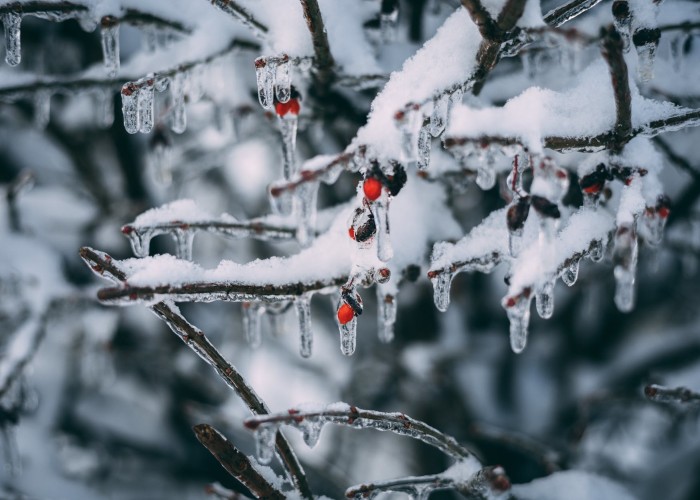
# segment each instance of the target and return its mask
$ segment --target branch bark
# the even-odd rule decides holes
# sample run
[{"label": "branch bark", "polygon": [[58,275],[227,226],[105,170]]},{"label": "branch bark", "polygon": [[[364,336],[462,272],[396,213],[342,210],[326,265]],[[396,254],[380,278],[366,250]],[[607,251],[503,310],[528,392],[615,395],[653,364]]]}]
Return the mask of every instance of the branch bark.
[{"label": "branch bark", "polygon": [[210,0],[212,4],[224,12],[240,20],[245,25],[251,29],[255,35],[263,39],[269,28],[254,18],[252,14],[239,4],[232,0]]},{"label": "branch bark", "polygon": [[632,131],[631,102],[631,97],[627,67],[623,54],[624,44],[620,34],[611,26],[604,30],[601,49],[602,54],[608,65],[610,73],[614,95],[616,111],[616,122],[614,128],[615,140],[612,149],[614,153],[619,153],[625,143],[629,141],[628,137]]},{"label": "branch bark", "polygon": [[318,89],[322,95],[332,81],[333,77],[334,58],[331,53],[327,35],[322,16],[317,0],[300,0],[306,22],[312,38],[312,42],[315,56],[314,60],[314,64],[316,68],[316,78],[321,87]]}]

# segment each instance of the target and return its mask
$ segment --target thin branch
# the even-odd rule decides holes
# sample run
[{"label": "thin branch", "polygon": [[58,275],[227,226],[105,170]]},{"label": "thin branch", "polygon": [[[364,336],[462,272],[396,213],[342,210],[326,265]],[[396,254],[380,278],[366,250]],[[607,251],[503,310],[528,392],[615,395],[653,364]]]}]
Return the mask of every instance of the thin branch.
[{"label": "thin branch", "polygon": [[240,451],[215,429],[208,424],[200,424],[192,427],[197,438],[230,474],[235,477],[250,490],[255,497],[273,500],[283,500],[286,496],[266,480],[253,466],[247,456]]},{"label": "thin branch", "polygon": [[544,17],[544,21],[551,26],[557,27],[571,20],[587,11],[602,1],[603,0],[571,0],[571,1],[548,12]]},{"label": "thin branch", "polygon": [[646,398],[652,401],[664,403],[675,402],[693,404],[700,404],[700,394],[684,387],[680,387],[672,388],[654,384],[645,386],[644,393]]},{"label": "thin branch", "polygon": [[37,0],[35,1],[16,2],[0,5],[0,16],[9,13],[34,14],[51,15],[49,14],[64,15],[74,13],[80,13],[87,12],[88,8],[84,5],[78,4],[68,1],[56,2]]},{"label": "thin branch", "polygon": [[264,38],[268,31],[268,27],[256,20],[250,12],[233,0],[211,0],[212,5],[214,5],[224,12],[231,15],[243,22],[243,24],[250,28],[257,37]]},{"label": "thin branch", "polygon": [[652,140],[662,151],[670,161],[676,165],[677,167],[685,172],[695,179],[700,181],[700,171],[692,166],[687,160],[687,159],[676,153],[666,141],[659,137],[654,137]]},{"label": "thin branch", "polygon": [[331,53],[326,30],[320,9],[317,0],[300,0],[306,22],[312,38],[312,42],[315,56],[314,63],[317,70],[316,76],[322,87],[326,87],[331,81],[333,77],[332,73],[332,69],[334,65],[334,59]]},{"label": "thin branch", "polygon": [[204,231],[215,234],[237,238],[251,238],[263,240],[286,240],[295,239],[296,227],[290,226],[273,225],[259,220],[252,220],[244,222],[231,222],[212,220],[209,221],[189,222],[174,221],[148,225],[140,225],[128,224],[122,227],[121,232],[128,235],[135,231],[142,231],[151,233],[155,235],[175,232],[179,230],[194,230]]},{"label": "thin branch", "polygon": [[623,54],[624,44],[620,34],[610,25],[603,36],[601,52],[609,67],[614,95],[616,111],[616,122],[614,128],[616,139],[616,146],[612,148],[614,152],[619,152],[628,140],[627,138],[632,131],[631,102],[631,97],[627,67]]},{"label": "thin branch", "polygon": [[277,425],[284,424],[297,427],[305,421],[312,423],[329,423],[357,428],[370,428],[382,431],[390,431],[400,435],[408,436],[422,441],[437,448],[446,454],[458,460],[473,456],[468,450],[459,444],[456,440],[421,421],[416,420],[402,413],[390,413],[361,409],[354,406],[347,406],[343,408],[330,408],[314,411],[303,411],[291,408],[288,412],[251,417],[245,420],[244,425],[253,431],[262,425]]},{"label": "thin branch", "polygon": [[321,168],[309,169],[303,169],[298,173],[291,180],[274,183],[270,188],[270,194],[274,197],[278,197],[287,191],[294,192],[300,185],[314,181],[320,181],[329,175],[329,173],[335,169],[345,167],[349,165],[353,158],[353,153],[343,153],[338,155]]},{"label": "thin branch", "polygon": [[[208,339],[202,331],[188,322],[173,305],[165,302],[159,302],[149,307],[153,312],[166,323],[175,334],[192,350],[209,364],[226,383],[244,402],[254,414],[265,414],[269,412],[267,406],[247,383],[243,376],[224,358]],[[80,256],[93,271],[98,275],[116,282],[125,283],[127,275],[110,256],[86,247],[80,249]],[[279,431],[276,436],[276,446],[283,463],[289,472],[297,488],[306,499],[312,497],[303,469],[284,436]]]},{"label": "thin branch", "polygon": [[502,34],[498,25],[488,12],[484,7],[480,0],[461,0],[462,6],[468,10],[470,16],[478,28],[483,38],[489,40],[494,40],[500,38]]}]

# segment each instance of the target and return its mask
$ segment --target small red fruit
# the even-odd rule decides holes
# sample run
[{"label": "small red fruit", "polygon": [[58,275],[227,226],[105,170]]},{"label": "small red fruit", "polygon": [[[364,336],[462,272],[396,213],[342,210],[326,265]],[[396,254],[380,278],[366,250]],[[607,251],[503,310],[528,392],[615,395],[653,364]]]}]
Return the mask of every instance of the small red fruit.
[{"label": "small red fruit", "polygon": [[354,317],[355,313],[351,306],[346,303],[342,303],[337,312],[338,321],[343,325],[344,325],[351,321]]},{"label": "small red fruit", "polygon": [[657,209],[657,210],[660,217],[665,219],[666,217],[667,219],[670,214],[670,210],[669,208],[665,206],[662,206]]},{"label": "small red fruit", "polygon": [[355,232],[353,227],[350,227],[348,230],[348,234],[351,239],[355,240]]},{"label": "small red fruit", "polygon": [[366,198],[371,201],[378,199],[381,194],[382,186],[381,182],[377,179],[373,177],[369,177],[364,181],[363,186],[363,191]]},{"label": "small red fruit", "polygon": [[275,106],[275,110],[278,116],[282,117],[289,113],[294,115],[298,115],[300,111],[300,107],[299,100],[295,98],[290,98],[286,103],[276,102]]}]

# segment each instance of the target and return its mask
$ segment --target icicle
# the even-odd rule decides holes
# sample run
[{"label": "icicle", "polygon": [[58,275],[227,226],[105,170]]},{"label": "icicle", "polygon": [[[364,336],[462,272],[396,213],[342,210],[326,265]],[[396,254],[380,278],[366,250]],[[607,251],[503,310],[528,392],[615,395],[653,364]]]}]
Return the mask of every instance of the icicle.
[{"label": "icicle", "polygon": [[167,77],[156,77],[154,87],[157,92],[163,92],[168,89],[171,80],[170,78],[166,76]]},{"label": "icicle", "polygon": [[510,324],[510,343],[512,349],[516,354],[522,352],[526,345],[529,325],[531,296],[529,293],[522,293],[524,294],[517,298],[504,299],[504,304]]},{"label": "icicle", "polygon": [[404,111],[399,111],[394,118],[397,126],[402,133],[402,147],[403,159],[408,162],[412,161],[416,158],[417,154],[416,148],[417,144],[417,138],[422,122],[422,114],[418,112],[421,107],[417,104],[408,104]]},{"label": "icicle", "polygon": [[291,214],[293,210],[294,200],[293,192],[286,189],[275,194],[271,190],[269,197],[271,208],[274,214],[279,215],[287,215]]},{"label": "icicle", "polygon": [[554,307],[554,290],[555,280],[547,280],[537,292],[536,297],[536,308],[538,313],[541,318],[548,319],[553,315]]},{"label": "icicle", "polygon": [[132,82],[124,84],[121,91],[122,105],[122,110],[125,130],[130,134],[134,134],[138,132],[140,128],[140,115],[138,111],[139,89],[137,85]]},{"label": "icicle", "polygon": [[384,294],[381,289],[381,287],[377,287],[378,317],[378,336],[380,341],[384,343],[388,343],[392,341],[394,337],[394,325],[396,321],[397,305],[395,296],[390,294]]},{"label": "icicle", "polygon": [[298,424],[298,426],[302,432],[302,436],[305,443],[309,448],[315,447],[319,439],[323,424],[322,422],[312,417],[306,417],[303,421]]},{"label": "icicle", "polygon": [[317,199],[319,184],[318,182],[310,181],[299,186],[296,191],[297,209],[297,226],[296,237],[299,243],[304,247],[308,246],[313,241],[315,234]]},{"label": "icicle", "polygon": [[152,230],[132,228],[128,233],[126,233],[129,238],[133,253],[136,257],[141,258],[147,257],[149,255],[150,243],[153,234]]},{"label": "icicle", "polygon": [[409,494],[409,498],[413,500],[428,500],[429,497],[434,488],[427,486],[415,486],[413,493]]},{"label": "icicle", "polygon": [[47,90],[40,90],[35,93],[34,100],[34,115],[33,119],[35,127],[42,130],[46,128],[50,120],[51,92]]},{"label": "icicle", "polygon": [[120,67],[120,55],[119,32],[119,23],[116,18],[109,16],[104,16],[101,21],[101,42],[104,66],[108,76],[115,77]]},{"label": "icicle", "polygon": [[6,422],[0,428],[2,443],[2,447],[4,451],[5,465],[5,469],[9,471],[11,476],[19,476],[22,472],[22,463],[16,439],[15,426]]},{"label": "icicle", "polygon": [[446,93],[433,100],[433,109],[430,118],[430,132],[433,137],[438,137],[445,129],[447,122],[450,98],[450,96]]},{"label": "icicle", "polygon": [[17,66],[21,61],[21,38],[20,34],[21,28],[21,22],[22,18],[20,14],[16,12],[9,12],[4,14],[2,19],[4,27],[5,39],[5,47],[6,51],[5,60],[8,65],[13,66]]},{"label": "icicle", "polygon": [[166,186],[171,184],[173,174],[172,169],[173,153],[169,138],[167,137],[162,129],[157,128],[154,135],[152,143],[152,148],[150,156],[150,163],[155,175],[155,179],[161,184]]},{"label": "icicle", "polygon": [[649,245],[656,246],[662,242],[664,230],[667,221],[668,213],[667,207],[660,209],[653,207],[648,207],[645,211],[643,218],[644,227],[645,227],[647,235],[647,241]]},{"label": "icicle", "polygon": [[681,33],[673,37],[670,42],[670,49],[672,65],[675,72],[679,73],[683,70],[684,56],[684,48],[689,38],[689,33],[683,30]]},{"label": "icicle", "polygon": [[264,109],[269,110],[273,109],[274,105],[274,89],[276,66],[272,61],[262,57],[255,59],[256,78],[258,90],[258,96],[260,104]]},{"label": "icicle", "polygon": [[430,161],[430,155],[432,143],[431,139],[430,122],[424,122],[418,133],[417,146],[417,168],[420,170],[425,170],[429,167]]},{"label": "icicle", "polygon": [[528,80],[534,80],[539,71],[540,61],[540,57],[536,50],[530,49],[522,52],[521,57],[524,72]]},{"label": "icicle", "polygon": [[298,164],[296,160],[296,141],[298,120],[296,114],[288,113],[278,120],[282,137],[283,155],[283,175],[285,180],[290,180],[298,171]]},{"label": "icicle", "polygon": [[191,261],[192,259],[193,239],[194,241],[195,232],[191,230],[178,228],[173,231],[172,235],[175,241],[176,249],[176,255],[179,259]]},{"label": "icicle", "polygon": [[643,82],[648,82],[654,78],[654,63],[657,45],[654,43],[646,43],[640,46],[637,46],[638,61],[637,72],[638,78]]},{"label": "icicle", "polygon": [[291,63],[287,55],[283,55],[276,68],[275,83],[275,94],[278,101],[282,103],[288,102],[291,96],[291,78],[290,69]]},{"label": "icicle", "polygon": [[141,80],[139,82],[140,87],[138,92],[137,103],[139,118],[139,131],[142,133],[150,133],[153,127],[154,121],[154,86],[155,80],[152,76]]},{"label": "icicle", "polygon": [[614,270],[614,274],[616,282],[616,287],[614,299],[616,305],[621,312],[628,312],[632,310],[634,306],[635,294],[634,288],[636,277],[636,273],[638,253],[638,240],[633,228],[627,226],[623,226],[618,229],[615,236],[614,259],[615,265]]},{"label": "icicle", "polygon": [[343,355],[350,356],[355,352],[356,346],[356,342],[357,322],[358,324],[357,316],[354,316],[349,322],[339,325],[340,333],[340,348]]},{"label": "icicle", "polygon": [[242,306],[244,330],[246,340],[252,349],[257,349],[262,343],[262,337],[261,322],[265,309],[260,304],[249,302],[244,302]]},{"label": "icicle", "polygon": [[386,43],[394,41],[397,35],[398,8],[396,5],[392,10],[385,12],[380,12],[380,30],[382,41]]},{"label": "icicle", "polygon": [[258,462],[262,464],[268,464],[271,460],[274,454],[276,437],[278,426],[274,424],[260,424],[254,432],[254,437],[256,445],[256,457]]},{"label": "icicle", "polygon": [[307,358],[311,356],[313,343],[313,333],[311,327],[310,295],[304,294],[295,299],[295,305],[299,323],[300,341],[300,352],[301,356]]},{"label": "icicle", "polygon": [[562,281],[569,287],[574,285],[577,280],[578,276],[579,268],[579,260],[574,260],[570,265],[565,268],[562,274]]},{"label": "icicle", "polygon": [[98,92],[96,96],[96,104],[95,108],[96,112],[96,122],[99,127],[103,128],[107,128],[111,127],[114,121],[114,108],[113,95],[110,90],[104,90]]},{"label": "icicle", "polygon": [[445,312],[448,308],[450,301],[450,290],[453,277],[453,273],[447,270],[443,270],[430,279],[434,288],[434,301],[437,309],[442,312]]},{"label": "icicle", "polygon": [[81,28],[86,32],[94,32],[97,27],[99,21],[92,15],[88,14],[78,18],[78,22]]},{"label": "icicle", "polygon": [[594,240],[591,244],[589,252],[589,257],[591,261],[595,262],[599,262],[603,259],[604,255],[604,248],[603,241],[599,240]]},{"label": "icicle", "polygon": [[389,208],[389,201],[386,194],[382,194],[380,198],[371,203],[371,209],[375,223],[377,232],[376,236],[377,242],[377,257],[383,262],[389,261],[393,256],[393,249],[391,244],[389,222],[388,214]]},{"label": "icicle", "polygon": [[171,116],[171,130],[178,134],[184,133],[187,124],[185,106],[185,96],[186,74],[179,72],[174,75],[170,84]]}]

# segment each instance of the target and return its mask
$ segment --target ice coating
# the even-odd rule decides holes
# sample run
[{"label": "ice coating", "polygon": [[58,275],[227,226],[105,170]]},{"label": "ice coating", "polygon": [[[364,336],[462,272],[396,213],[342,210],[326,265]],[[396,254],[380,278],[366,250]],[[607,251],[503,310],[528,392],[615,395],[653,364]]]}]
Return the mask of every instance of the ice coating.
[{"label": "ice coating", "polygon": [[110,78],[116,76],[120,66],[119,24],[116,22],[103,22],[101,28],[101,43],[104,68]]},{"label": "ice coating", "polygon": [[139,94],[139,89],[134,83],[126,83],[122,88],[121,94],[122,102],[122,111],[124,122],[124,129],[130,134],[136,134],[140,129],[140,119],[141,115],[138,108]]},{"label": "ice coating", "polygon": [[170,85],[170,103],[171,107],[170,124],[171,130],[178,134],[182,134],[186,130],[187,122],[185,106],[185,94],[187,82],[187,77],[185,73],[179,72],[172,78]]},{"label": "ice coating", "polygon": [[294,302],[299,324],[300,350],[301,357],[307,358],[311,356],[313,344],[313,333],[311,325],[311,315],[310,302],[311,298],[310,294],[305,294],[297,298],[296,298]]},{"label": "ice coating", "polygon": [[139,132],[144,133],[148,133],[152,130],[154,123],[154,84],[155,82],[153,77],[151,76],[140,81],[140,88],[138,92],[137,103],[139,118]]},{"label": "ice coating", "polygon": [[2,20],[4,28],[5,38],[5,60],[8,65],[13,66],[19,65],[21,61],[21,25],[22,15],[16,12],[9,12],[2,15]]}]

